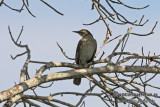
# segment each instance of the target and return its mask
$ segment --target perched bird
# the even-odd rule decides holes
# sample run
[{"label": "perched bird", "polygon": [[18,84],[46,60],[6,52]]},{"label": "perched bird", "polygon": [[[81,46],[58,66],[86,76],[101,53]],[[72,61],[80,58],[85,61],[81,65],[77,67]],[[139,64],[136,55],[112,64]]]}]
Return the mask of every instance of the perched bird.
[{"label": "perched bird", "polygon": [[[95,39],[94,39],[92,34],[87,30],[85,29],[83,29],[79,31],[72,31],[76,33],[77,33],[81,36],[83,37],[79,42],[76,50],[76,54],[75,58],[76,64],[82,65],[85,69],[86,67],[85,65],[88,63],[93,61],[97,48],[97,43]],[[80,85],[81,81],[81,78],[74,78],[73,84],[74,83],[76,85]]]}]

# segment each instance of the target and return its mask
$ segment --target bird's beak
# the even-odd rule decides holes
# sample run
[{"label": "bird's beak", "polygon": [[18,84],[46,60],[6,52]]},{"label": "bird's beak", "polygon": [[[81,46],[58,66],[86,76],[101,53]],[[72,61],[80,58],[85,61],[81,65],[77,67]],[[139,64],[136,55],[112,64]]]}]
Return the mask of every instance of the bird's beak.
[{"label": "bird's beak", "polygon": [[78,33],[79,35],[80,31],[73,31],[74,33]]}]

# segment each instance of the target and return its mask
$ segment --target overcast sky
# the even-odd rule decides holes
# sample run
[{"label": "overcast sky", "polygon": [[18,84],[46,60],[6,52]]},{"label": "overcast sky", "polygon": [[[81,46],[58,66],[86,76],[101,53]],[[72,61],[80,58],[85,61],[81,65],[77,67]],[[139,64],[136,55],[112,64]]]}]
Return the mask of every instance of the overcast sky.
[{"label": "overcast sky", "polygon": [[[88,29],[92,33],[98,44],[98,48],[101,46],[106,34],[106,29],[105,24],[101,21],[91,26],[85,26],[81,24],[85,23],[89,23],[96,20],[99,16],[96,10],[91,10],[91,0],[55,0],[51,2],[50,1],[51,5],[64,14],[64,16],[59,15],[38,0],[30,1],[30,9],[36,18],[32,17],[26,10],[26,9],[20,13],[11,10],[4,6],[0,6],[0,48],[1,52],[0,56],[1,62],[0,73],[1,71],[0,80],[0,91],[5,90],[19,83],[20,71],[27,56],[19,57],[15,60],[11,59],[10,55],[14,56],[25,51],[24,49],[19,48],[14,45],[10,38],[8,30],[8,25],[10,26],[13,36],[17,39],[22,26],[25,26],[21,38],[22,44],[28,44],[31,51],[31,60],[50,62],[48,61],[61,62],[74,62],[65,58],[56,44],[57,41],[61,45],[68,56],[74,58],[77,44],[81,37],[71,31],[79,30],[83,28]],[[143,27],[137,27],[129,25],[121,26],[108,22],[113,34],[113,38],[118,35],[123,35],[126,33],[128,26],[133,28],[132,32],[137,33],[145,34],[150,32],[156,21],[160,21],[160,6],[159,8],[160,0],[133,0],[126,2],[132,6],[141,7],[149,4],[150,5],[147,9],[143,10],[131,10],[117,6],[117,10],[118,10],[125,16],[129,19],[132,20],[140,19],[144,13],[145,16],[144,19],[145,20],[149,19],[149,22]],[[144,49],[145,56],[150,51],[152,56],[155,51],[156,54],[160,54],[160,23],[158,23],[154,34],[146,37],[140,37],[131,35],[129,39],[128,44],[124,50],[128,52],[133,52],[141,54],[141,49],[143,45]],[[52,87],[48,89],[37,89],[38,95],[48,95],[51,93],[66,91],[75,91],[84,92],[89,88],[88,81],[89,80],[83,79],[82,83],[79,87],[72,84],[73,80],[58,81],[54,83]],[[95,107],[101,103],[101,107],[106,107],[98,98],[87,98],[86,103],[86,107]],[[104,57],[110,54],[113,49],[116,45],[119,39],[118,39],[104,47],[103,50],[105,53]],[[29,73],[31,77],[35,74],[36,70],[38,70],[41,65],[33,64],[29,64]],[[21,4],[20,0],[15,1],[11,0],[7,0],[7,3],[11,6],[15,8],[20,8],[22,3]],[[67,70],[66,68],[61,68],[57,69],[52,69],[44,74]],[[79,100],[75,98],[71,100],[70,97],[61,97],[66,101],[70,101],[71,103],[75,103]],[[152,82],[155,83],[155,81],[159,81],[159,78]],[[28,92],[27,92],[27,94],[33,94]],[[98,103],[92,103],[96,101]]]}]

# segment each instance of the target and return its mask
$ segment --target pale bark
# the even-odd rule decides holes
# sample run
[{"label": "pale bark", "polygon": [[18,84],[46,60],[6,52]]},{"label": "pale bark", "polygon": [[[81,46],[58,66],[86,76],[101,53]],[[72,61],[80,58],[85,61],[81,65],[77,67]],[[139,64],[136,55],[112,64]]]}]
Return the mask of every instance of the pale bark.
[{"label": "pale bark", "polygon": [[[4,101],[12,97],[17,94],[21,93],[31,88],[50,81],[62,80],[71,79],[77,77],[83,77],[87,75],[101,74],[104,73],[114,73],[133,72],[137,72],[142,73],[140,72],[153,73],[160,73],[160,68],[155,67],[143,66],[123,66],[110,65],[106,66],[92,68],[84,69],[76,69],[78,70],[73,69],[59,72],[46,75],[40,77],[40,78],[36,76],[17,85],[16,85],[9,89],[1,92],[0,95],[0,102]],[[44,68],[44,72],[46,69],[47,68]]]}]

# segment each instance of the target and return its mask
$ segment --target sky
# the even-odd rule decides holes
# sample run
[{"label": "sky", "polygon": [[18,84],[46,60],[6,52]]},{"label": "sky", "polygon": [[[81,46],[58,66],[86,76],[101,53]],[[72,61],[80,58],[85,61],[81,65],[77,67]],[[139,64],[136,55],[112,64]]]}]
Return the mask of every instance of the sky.
[{"label": "sky", "polygon": [[[33,1],[29,1],[29,8],[36,18],[32,17],[25,9],[20,13],[13,11],[9,9],[3,5],[0,8],[0,48],[1,52],[0,56],[1,62],[0,73],[1,71],[0,80],[0,91],[6,90],[15,85],[15,83],[19,84],[20,71],[24,63],[26,56],[19,57],[15,60],[11,59],[10,55],[14,56],[25,51],[24,49],[19,48],[14,45],[10,38],[8,30],[8,26],[10,26],[14,38],[17,38],[23,25],[24,27],[23,32],[20,41],[22,41],[22,44],[27,44],[31,51],[31,60],[39,61],[43,61],[50,62],[48,61],[59,62],[68,62],[72,63],[75,61],[71,61],[65,58],[56,44],[57,41],[64,50],[68,56],[74,58],[77,44],[81,37],[71,31],[83,29],[88,29],[93,35],[96,40],[97,40],[98,48],[102,45],[106,33],[106,29],[105,24],[101,21],[93,25],[89,26],[84,26],[83,23],[89,23],[96,20],[99,16],[96,10],[91,10],[91,5],[92,5],[90,0],[57,0],[51,1],[47,0],[51,5],[64,14],[64,17],[56,13],[48,7],[38,0]],[[149,33],[156,21],[160,21],[160,15],[159,8],[160,0],[134,0],[130,1],[125,1],[125,3],[129,4],[136,7],[141,7],[149,4],[150,5],[147,9],[141,10],[130,10],[121,6],[117,6],[116,9],[129,19],[132,20],[140,19],[145,14],[144,20],[149,19],[149,22],[143,27],[137,27],[130,25],[121,26],[108,22],[113,34],[113,38],[119,35],[124,35],[129,27],[133,27],[132,32],[142,34]],[[143,45],[145,56],[150,51],[152,56],[155,52],[158,56],[160,53],[159,44],[160,46],[160,23],[158,23],[154,34],[146,37],[142,37],[131,35],[127,45],[124,51],[137,53],[141,54],[141,49]],[[87,79],[82,79],[82,84],[78,87],[72,84],[73,80],[56,81],[51,88],[47,89],[42,89],[38,88],[36,92],[40,95],[49,95],[50,93],[61,92],[74,91],[85,92],[89,87],[89,83]],[[87,97],[86,100],[86,105],[87,107],[99,105],[101,104],[101,107],[106,107],[98,98]],[[105,53],[104,57],[110,54],[116,45],[119,40],[119,38],[104,47],[103,50]],[[34,76],[35,72],[43,65],[33,64],[29,64],[29,71],[30,77]],[[20,8],[22,3],[21,4],[21,0],[7,0],[7,4],[15,8]],[[66,70],[66,68],[55,68],[48,71],[46,71],[45,74]],[[70,101],[70,97],[63,96],[64,101],[69,101],[74,104],[79,100],[75,97]],[[159,85],[156,81],[159,81],[159,79],[155,79],[152,83]],[[28,94],[32,94],[32,92],[24,92]],[[93,103],[94,100],[98,103]],[[2,103],[0,106],[4,105]]]}]

